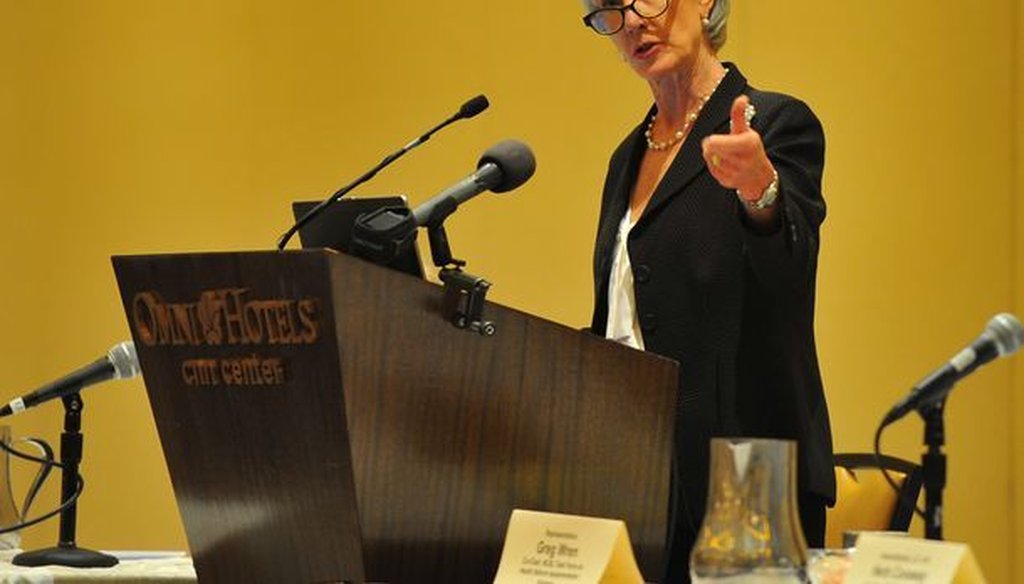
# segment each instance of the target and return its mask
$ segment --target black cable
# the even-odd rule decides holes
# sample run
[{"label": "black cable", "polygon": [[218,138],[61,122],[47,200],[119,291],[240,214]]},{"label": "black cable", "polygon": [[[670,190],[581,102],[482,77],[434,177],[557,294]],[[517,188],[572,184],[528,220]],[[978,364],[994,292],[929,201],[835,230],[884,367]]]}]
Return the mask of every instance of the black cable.
[{"label": "black cable", "polygon": [[16,531],[24,528],[33,526],[56,516],[75,504],[84,490],[84,479],[80,473],[77,476],[78,485],[73,496],[53,511],[31,520],[21,522],[12,526],[0,529],[0,534],[4,534]]},{"label": "black cable", "polygon": [[[888,424],[882,422],[876,431],[874,439],[874,454],[876,465],[881,471],[885,479],[896,493],[898,499],[911,506],[914,510],[915,514],[919,516],[922,520],[926,520],[925,512],[917,506],[917,500],[910,500],[906,493],[898,486],[883,463],[880,445],[881,435]],[[904,480],[909,480],[909,476]]]},{"label": "black cable", "polygon": [[62,464],[54,460],[52,448],[44,441],[32,438],[28,440],[41,446],[47,454],[48,458],[41,458],[19,451],[3,441],[0,441],[0,448],[17,457],[22,459],[41,464],[63,468]]},{"label": "black cable", "polygon": [[[37,475],[37,479],[32,483],[36,493],[30,493],[31,499],[27,499],[26,506],[31,503],[46,477],[53,467],[64,469],[64,465],[53,460],[53,450],[45,441],[37,439],[29,439],[42,447],[48,458],[42,458],[30,455],[15,449],[5,442],[0,440],[0,448],[16,457],[43,465],[44,469]],[[58,515],[76,503],[78,499],[84,490],[84,479],[81,474],[77,472],[77,487],[73,496],[52,511],[31,520],[23,520],[16,524],[8,527],[0,528],[0,535],[13,532],[18,530],[36,525]],[[27,514],[28,510],[27,506],[22,511]]]}]

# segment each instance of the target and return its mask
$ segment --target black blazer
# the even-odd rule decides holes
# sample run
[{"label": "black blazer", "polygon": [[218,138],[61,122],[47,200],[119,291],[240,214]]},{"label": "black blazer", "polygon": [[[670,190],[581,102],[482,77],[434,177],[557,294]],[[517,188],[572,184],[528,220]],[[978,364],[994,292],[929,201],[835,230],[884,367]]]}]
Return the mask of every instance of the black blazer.
[{"label": "black blazer", "polygon": [[[676,535],[691,542],[702,520],[706,499],[709,439],[715,435],[785,438],[798,440],[800,490],[832,501],[835,495],[830,426],[816,354],[813,325],[819,228],[826,214],[820,187],[824,160],[824,135],[819,121],[803,102],[788,96],[754,90],[734,65],[726,64],[730,70],[706,105],[629,237],[628,249],[633,272],[637,311],[646,349],[680,362],[680,389],[677,415],[674,510]],[[731,104],[740,94],[748,95],[757,112],[750,125],[760,134],[779,177],[780,226],[771,233],[758,233],[748,224],[735,192],[716,183],[701,155],[701,139],[715,133],[728,133]],[[624,215],[646,145],[643,132],[654,108],[612,155],[604,189],[594,258],[595,304],[591,330],[600,335],[606,330],[609,274],[618,225]],[[690,549],[676,541],[675,554]]]}]

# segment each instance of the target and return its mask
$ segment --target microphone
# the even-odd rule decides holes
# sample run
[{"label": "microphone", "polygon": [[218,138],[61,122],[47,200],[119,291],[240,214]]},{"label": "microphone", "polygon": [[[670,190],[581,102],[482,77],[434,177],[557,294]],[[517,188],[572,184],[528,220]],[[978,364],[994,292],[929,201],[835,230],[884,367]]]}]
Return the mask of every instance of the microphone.
[{"label": "microphone", "polygon": [[379,264],[387,265],[409,247],[414,244],[417,227],[437,228],[463,202],[486,190],[501,193],[515,189],[531,178],[536,168],[536,160],[530,148],[520,141],[505,140],[491,147],[480,158],[475,172],[412,210],[402,207],[384,208],[359,216],[354,225],[352,235],[352,253]]},{"label": "microphone", "polygon": [[945,364],[931,373],[915,385],[911,392],[891,409],[883,421],[883,426],[894,422],[913,410],[938,402],[948,394],[956,382],[970,374],[976,369],[998,357],[1003,357],[1013,354],[1024,344],[1024,328],[1016,317],[1008,313],[997,314],[990,320],[984,332],[973,342],[954,356]]},{"label": "microphone", "polygon": [[30,393],[13,400],[0,408],[0,417],[18,414],[29,408],[50,400],[73,394],[88,386],[112,379],[125,379],[137,376],[141,373],[134,344],[128,340],[117,344],[103,357],[73,372]]},{"label": "microphone", "polygon": [[415,208],[412,212],[416,225],[431,227],[438,225],[462,203],[487,190],[497,193],[504,193],[519,187],[532,177],[536,168],[536,160],[529,146],[516,140],[505,140],[491,147],[483,154],[478,162],[476,171],[462,180]]},{"label": "microphone", "polygon": [[457,115],[457,119],[466,119],[474,117],[488,108],[490,104],[486,96],[481,94],[471,99],[462,105]]},{"label": "microphone", "polygon": [[328,207],[358,186],[372,179],[378,172],[396,161],[407,153],[430,139],[435,133],[457,121],[474,117],[486,110],[490,105],[488,99],[483,95],[479,95],[464,103],[457,112],[419,137],[413,140],[398,150],[390,154],[374,167],[354,181],[343,187],[308,212],[302,217],[280,237],[277,243],[278,250],[283,250],[292,237],[304,226],[318,216]]}]

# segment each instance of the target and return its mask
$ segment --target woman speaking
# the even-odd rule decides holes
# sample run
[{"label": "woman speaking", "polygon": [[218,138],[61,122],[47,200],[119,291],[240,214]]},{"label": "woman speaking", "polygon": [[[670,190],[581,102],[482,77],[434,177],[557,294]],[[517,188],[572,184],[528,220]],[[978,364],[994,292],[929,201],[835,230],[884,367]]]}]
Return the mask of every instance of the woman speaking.
[{"label": "woman speaking", "polygon": [[643,119],[612,154],[604,188],[594,257],[595,295],[592,330],[609,338],[677,360],[680,366],[667,582],[688,582],[688,557],[704,514],[711,436],[745,436],[798,440],[799,509],[804,532],[811,547],[823,545],[826,506],[835,494],[830,427],[817,360],[813,325],[819,229],[826,212],[821,190],[825,138],[819,121],[804,103],[789,96],[752,89],[736,65],[719,61],[716,54],[726,40],[729,0],[585,0],[585,24],[598,34],[608,36],[634,72],[649,85],[654,103]]}]

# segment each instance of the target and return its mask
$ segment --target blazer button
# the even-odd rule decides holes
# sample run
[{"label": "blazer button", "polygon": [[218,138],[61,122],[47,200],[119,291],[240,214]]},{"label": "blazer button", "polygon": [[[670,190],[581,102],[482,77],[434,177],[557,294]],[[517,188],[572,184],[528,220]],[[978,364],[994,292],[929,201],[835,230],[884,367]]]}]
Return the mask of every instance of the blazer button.
[{"label": "blazer button", "polygon": [[644,264],[640,264],[633,267],[633,274],[635,282],[642,284],[647,283],[651,278],[651,271],[648,265]]},{"label": "blazer button", "polygon": [[646,333],[653,332],[657,327],[657,319],[655,314],[651,313],[646,313],[641,315],[639,320],[640,324],[641,330]]}]

